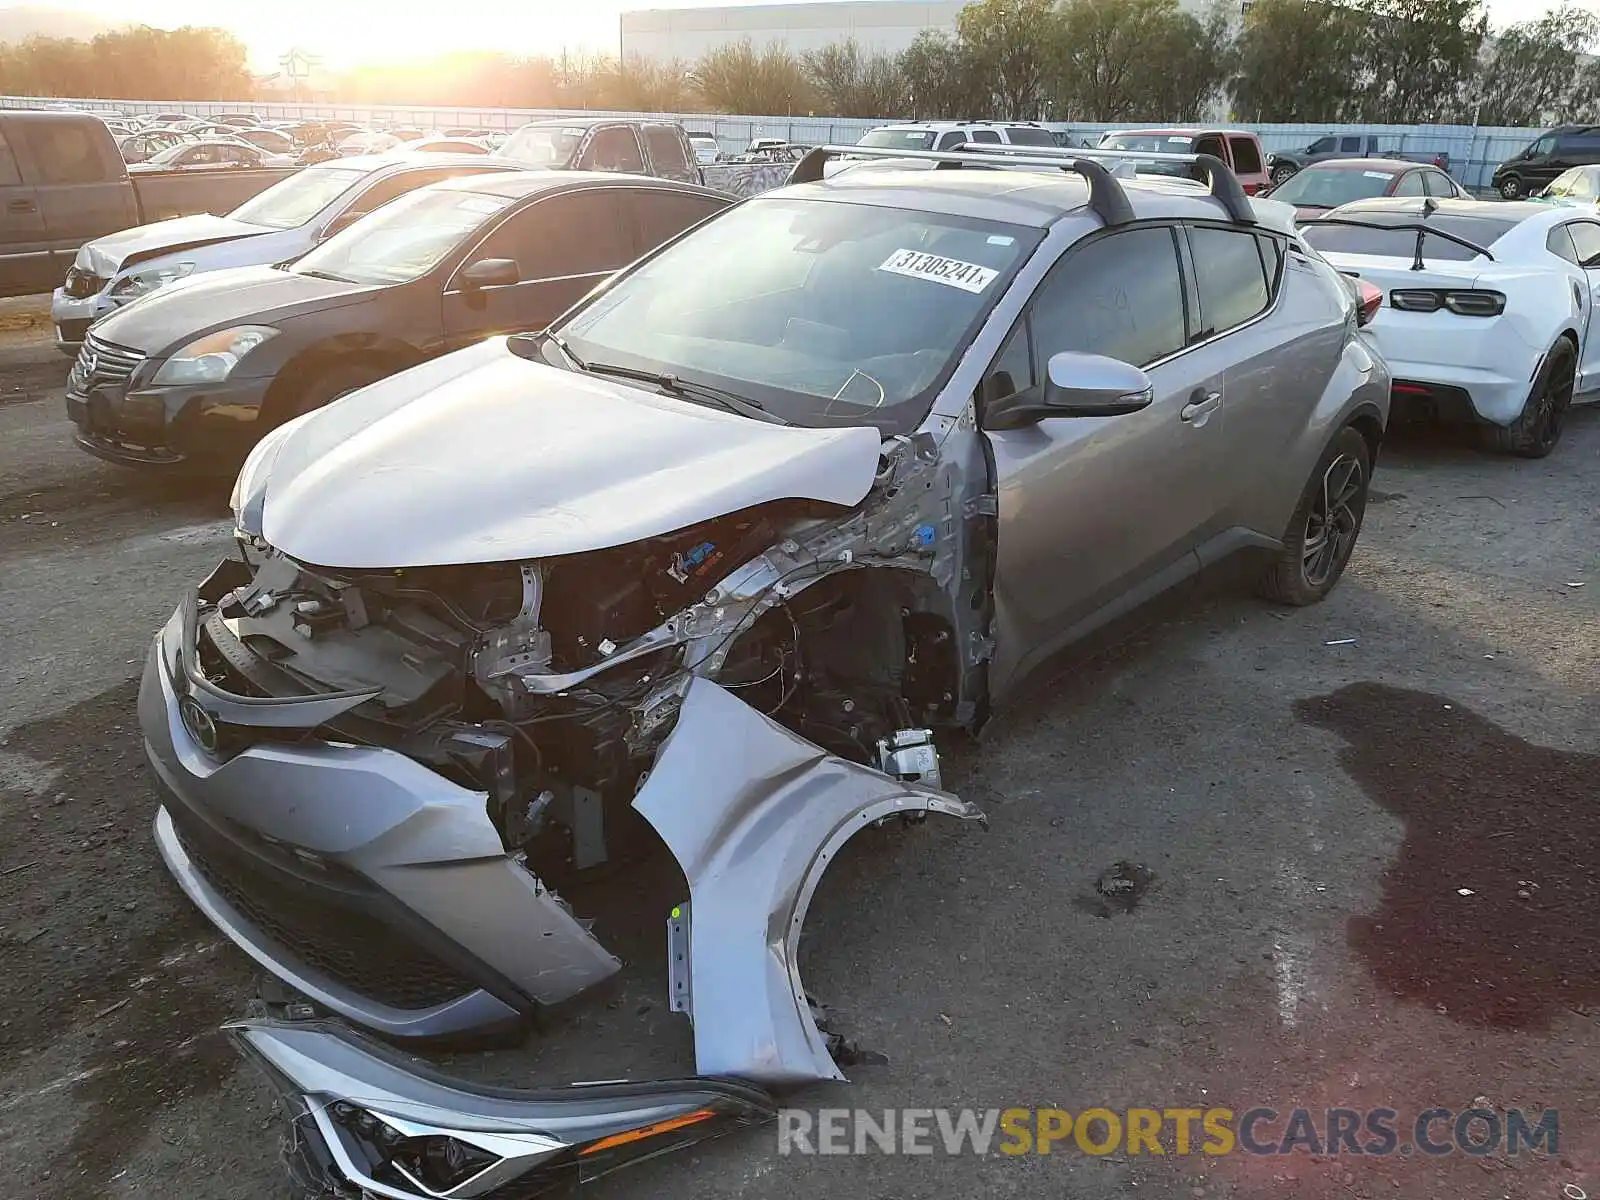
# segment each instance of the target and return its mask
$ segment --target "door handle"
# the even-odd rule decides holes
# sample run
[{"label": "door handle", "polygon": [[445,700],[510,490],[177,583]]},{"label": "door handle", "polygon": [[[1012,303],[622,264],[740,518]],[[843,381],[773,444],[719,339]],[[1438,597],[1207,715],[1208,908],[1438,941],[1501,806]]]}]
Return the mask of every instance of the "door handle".
[{"label": "door handle", "polygon": [[34,201],[26,199],[13,199],[8,202],[7,207],[7,211],[17,213],[25,213],[35,211],[35,205]]},{"label": "door handle", "polygon": [[1221,401],[1221,393],[1216,391],[1208,392],[1203,389],[1197,389],[1180,412],[1181,419],[1186,422],[1194,422],[1207,416],[1219,406]]}]

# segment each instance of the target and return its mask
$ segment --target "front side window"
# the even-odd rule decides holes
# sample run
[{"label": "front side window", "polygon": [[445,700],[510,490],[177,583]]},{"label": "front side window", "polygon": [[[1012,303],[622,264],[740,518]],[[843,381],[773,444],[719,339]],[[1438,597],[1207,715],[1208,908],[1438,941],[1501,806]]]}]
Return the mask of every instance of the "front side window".
[{"label": "front side window", "polygon": [[1403,174],[1395,184],[1392,194],[1398,197],[1419,197],[1424,195],[1423,173],[1414,171]]},{"label": "front side window", "polygon": [[645,172],[645,166],[635,134],[630,128],[619,126],[598,129],[584,154],[580,165],[587,169],[612,172],[640,174]]},{"label": "front side window", "polygon": [[1547,135],[1535,141],[1529,148],[1528,153],[1530,157],[1540,157],[1549,155],[1554,151],[1556,143],[1555,135]]},{"label": "front side window", "polygon": [[1340,139],[1339,153],[1359,153],[1362,149],[1362,139],[1359,137],[1344,137]]},{"label": "front side window", "polygon": [[97,141],[86,126],[68,122],[23,122],[21,126],[24,138],[39,170],[41,181],[47,184],[78,184],[100,182],[108,176],[101,160]]},{"label": "front side window", "polygon": [[1009,126],[1006,131],[1010,144],[1024,146],[1055,147],[1055,142],[1049,132],[1041,127],[1027,126]]},{"label": "front side window", "polygon": [[388,285],[409,282],[425,274],[511,202],[507,197],[453,190],[412,192],[348,227],[297,260],[290,270],[298,274],[370,285]]},{"label": "front side window", "polygon": [[228,214],[233,219],[251,224],[279,229],[293,228],[304,224],[366,176],[366,172],[358,168],[312,166],[297,172],[255,196]]},{"label": "front side window", "polygon": [[1258,237],[1254,233],[1207,227],[1191,227],[1189,237],[1203,327],[1196,336],[1203,337],[1223,333],[1256,317],[1270,304],[1270,282],[1266,274]]},{"label": "front side window", "polygon": [[939,137],[938,150],[949,150],[964,144],[967,136],[959,131],[948,131]]},{"label": "front side window", "polygon": [[999,144],[1001,139],[997,131],[990,129],[980,129],[972,131],[969,140],[975,143],[992,144]]},{"label": "front side window", "polygon": [[552,197],[536,203],[504,221],[473,255],[474,259],[510,259],[517,262],[522,281],[582,276],[613,271],[626,264],[633,257],[622,236],[617,195],[613,190],[586,190],[577,193]]},{"label": "front side window", "polygon": [[1036,295],[1032,315],[1033,334],[1040,363],[1064,351],[1102,354],[1141,367],[1181,350],[1187,340],[1185,302],[1174,231],[1168,227],[1148,227],[1102,237],[1072,251],[1054,267]]},{"label": "front side window", "polygon": [[1436,171],[1423,171],[1421,174],[1426,195],[1442,198],[1453,198],[1459,195],[1454,183],[1446,176]]},{"label": "front side window", "polygon": [[683,174],[688,172],[689,166],[682,141],[676,130],[667,126],[651,125],[644,128],[644,136],[650,159],[659,172],[671,174]]},{"label": "front side window", "polygon": [[1600,269],[1600,224],[1587,221],[1578,221],[1567,226],[1575,247],[1579,264],[1586,269]]},{"label": "front side window", "polygon": [[628,273],[574,315],[560,330],[583,361],[674,375],[752,398],[780,417],[804,425],[871,425],[890,433],[905,433],[919,424],[971,337],[1042,235],[1040,230],[972,218],[842,202],[759,198],[725,211]]}]

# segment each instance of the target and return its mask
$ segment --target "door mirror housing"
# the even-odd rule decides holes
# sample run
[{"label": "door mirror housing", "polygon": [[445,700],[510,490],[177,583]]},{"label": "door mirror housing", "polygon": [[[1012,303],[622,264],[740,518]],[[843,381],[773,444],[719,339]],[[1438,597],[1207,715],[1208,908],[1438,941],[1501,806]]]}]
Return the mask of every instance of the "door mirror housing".
[{"label": "door mirror housing", "polygon": [[489,287],[510,286],[521,282],[521,274],[518,265],[514,260],[504,258],[481,259],[464,268],[458,275],[458,282],[464,290],[474,291]]},{"label": "door mirror housing", "polygon": [[1116,416],[1139,411],[1153,403],[1153,383],[1144,371],[1123,361],[1099,355],[1064,351],[1049,358],[1043,387],[997,401],[985,413],[985,427],[1000,430],[1017,428],[1050,418],[1096,417]]}]

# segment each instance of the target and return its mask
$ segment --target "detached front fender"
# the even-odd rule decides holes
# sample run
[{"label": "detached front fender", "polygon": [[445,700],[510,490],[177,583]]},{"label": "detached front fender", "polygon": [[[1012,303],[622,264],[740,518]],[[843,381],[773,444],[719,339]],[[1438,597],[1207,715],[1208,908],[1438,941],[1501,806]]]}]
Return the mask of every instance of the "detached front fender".
[{"label": "detached front fender", "polygon": [[688,1013],[694,1027],[697,1074],[742,1077],[770,1086],[843,1079],[816,1024],[798,973],[796,953],[807,906],[827,866],[855,832],[896,813],[937,812],[969,820],[982,820],[980,809],[948,793],[889,777],[881,772],[831,755],[751,708],[711,681],[696,677],[685,694],[678,719],[634,803],[679,861],[690,887],[690,905],[674,914],[672,948],[673,1007]]}]

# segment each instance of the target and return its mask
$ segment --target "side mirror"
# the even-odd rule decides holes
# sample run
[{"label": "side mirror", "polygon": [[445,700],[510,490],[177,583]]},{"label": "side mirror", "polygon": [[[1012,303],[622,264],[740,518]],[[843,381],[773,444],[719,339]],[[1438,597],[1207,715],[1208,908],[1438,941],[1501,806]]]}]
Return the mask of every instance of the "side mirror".
[{"label": "side mirror", "polygon": [[511,286],[521,282],[520,268],[514,260],[502,258],[478,260],[461,271],[457,278],[463,289],[474,291],[490,287]]},{"label": "side mirror", "polygon": [[1047,363],[1047,377],[1042,390],[1028,392],[996,402],[985,412],[985,426],[998,430],[1018,428],[1049,418],[1097,417],[1124,415],[1148,407],[1153,401],[1153,383],[1143,370],[1124,362],[1100,355],[1065,351],[1052,356]]}]

